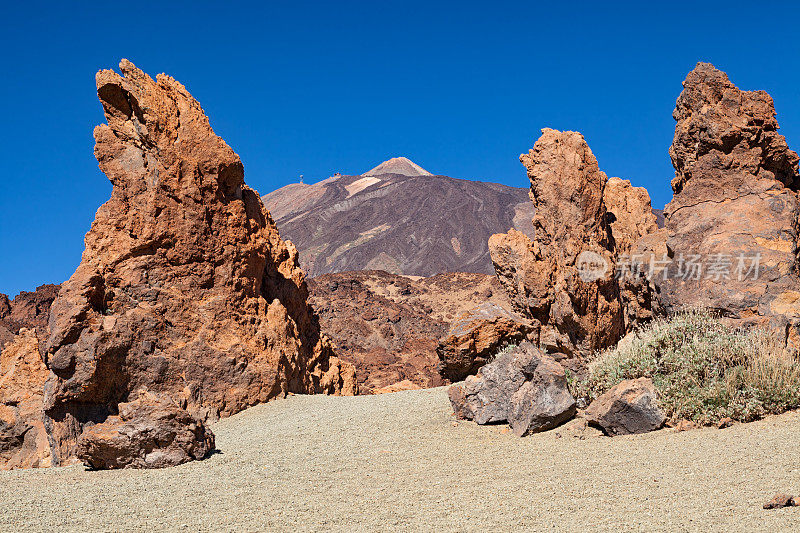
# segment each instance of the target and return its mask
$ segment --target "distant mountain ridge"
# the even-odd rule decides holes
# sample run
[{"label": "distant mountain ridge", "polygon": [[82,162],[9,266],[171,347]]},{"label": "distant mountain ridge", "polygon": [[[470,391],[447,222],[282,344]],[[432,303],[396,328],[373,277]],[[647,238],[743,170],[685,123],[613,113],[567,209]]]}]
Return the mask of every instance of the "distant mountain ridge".
[{"label": "distant mountain ridge", "polygon": [[[361,270],[382,270],[395,274],[429,277],[444,272],[465,272],[494,274],[487,243],[490,236],[514,228],[532,237],[534,208],[529,196],[529,189],[434,175],[405,157],[396,157],[388,160],[361,175],[336,175],[314,184],[294,183],[261,197],[275,220],[282,237],[291,240],[299,250],[301,267],[312,277],[330,273]],[[661,210],[654,210],[659,220],[659,226],[664,226]]]},{"label": "distant mountain ridge", "polygon": [[533,207],[526,188],[517,188],[494,183],[472,181],[433,175],[405,157],[391,159],[360,175],[349,176],[337,175],[315,184],[290,184],[262,197],[283,237],[291,240],[299,249],[301,265],[310,276],[353,270],[383,270],[396,274],[428,276],[443,272],[493,273],[487,243],[490,235],[513,228],[532,234]]}]

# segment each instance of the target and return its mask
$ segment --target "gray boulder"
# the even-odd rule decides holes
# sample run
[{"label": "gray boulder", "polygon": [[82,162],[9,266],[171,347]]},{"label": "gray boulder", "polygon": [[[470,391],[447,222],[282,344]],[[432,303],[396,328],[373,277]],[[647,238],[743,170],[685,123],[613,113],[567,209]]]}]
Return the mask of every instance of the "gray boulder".
[{"label": "gray boulder", "polygon": [[537,358],[537,364],[529,378],[511,398],[508,416],[508,420],[515,435],[522,436],[551,429],[573,418],[576,413],[576,403],[569,391],[565,372],[561,365],[548,356]]},{"label": "gray boulder", "polygon": [[657,392],[653,383],[649,378],[639,378],[634,380],[627,380],[620,383],[591,403],[585,412],[585,416],[590,423],[599,427],[610,436],[643,433],[660,429],[666,421],[666,416],[657,404]]},{"label": "gray boulder", "polygon": [[551,429],[575,416],[575,401],[568,390],[565,372],[557,362],[529,342],[523,342],[517,348],[500,356],[492,362],[482,367],[475,376],[469,376],[465,381],[452,385],[447,392],[456,415],[460,419],[474,420],[478,424],[509,422],[515,434],[519,436]]}]

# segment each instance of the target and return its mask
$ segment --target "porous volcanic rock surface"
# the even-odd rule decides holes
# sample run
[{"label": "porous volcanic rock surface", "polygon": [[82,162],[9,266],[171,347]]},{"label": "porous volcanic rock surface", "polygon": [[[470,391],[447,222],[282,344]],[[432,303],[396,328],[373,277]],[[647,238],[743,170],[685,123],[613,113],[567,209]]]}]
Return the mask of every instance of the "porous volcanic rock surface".
[{"label": "porous volcanic rock surface", "polygon": [[419,173],[413,174],[405,167],[387,162],[370,171],[369,175],[337,175],[315,184],[291,184],[263,196],[265,204],[273,215],[282,235],[293,242],[300,251],[300,264],[310,277],[337,272],[363,270],[380,270],[403,275],[430,276],[445,272],[493,273],[487,245],[490,235],[513,228],[531,234],[533,213],[527,190],[493,183],[465,180]]},{"label": "porous volcanic rock surface", "polygon": [[[797,195],[800,179],[797,154],[789,148],[784,137],[779,132],[773,99],[765,91],[741,91],[724,74],[708,63],[698,63],[685,80],[673,116],[677,122],[670,154],[675,170],[672,186],[674,197],[665,210],[667,235],[666,244],[674,263],[668,280],[660,282],[661,298],[668,311],[687,305],[716,309],[725,317],[746,322],[769,322],[784,333],[795,346],[800,346],[797,329],[800,318],[800,279],[797,274],[798,219],[800,212]],[[688,262],[696,256],[704,269],[698,277]],[[758,255],[758,272],[751,271]]]},{"label": "porous volcanic rock surface", "polygon": [[108,417],[104,422],[91,426],[82,433],[78,439],[76,456],[87,465],[95,469],[109,469],[132,468],[148,469],[169,467],[204,458],[215,448],[214,434],[203,423],[178,406],[168,397],[146,394],[134,401],[119,404],[119,415]]},{"label": "porous volcanic rock surface", "polygon": [[[542,134],[528,154],[521,155],[520,160],[526,168],[531,185],[531,196],[536,214],[533,220],[535,239],[515,230],[490,237],[489,246],[497,275],[517,312],[542,324],[540,343],[547,351],[572,356],[586,356],[597,350],[614,345],[633,324],[631,318],[648,317],[647,309],[635,309],[640,300],[626,301],[625,293],[615,275],[618,255],[627,251],[644,235],[657,230],[656,218],[651,209],[648,193],[622,180],[609,181],[580,133],[543,129]],[[589,273],[590,264],[600,265]]]},{"label": "porous volcanic rock surface", "polygon": [[47,467],[52,465],[51,451],[44,423],[43,405],[44,385],[49,373],[41,356],[39,348],[39,340],[35,330],[22,328],[14,337],[13,341],[0,349],[0,469]]},{"label": "porous volcanic rock surface", "polygon": [[43,339],[47,337],[47,326],[51,304],[56,297],[60,286],[52,284],[40,285],[34,292],[22,291],[11,301],[6,294],[0,294],[0,349],[7,343],[23,328],[36,330],[39,337]]},{"label": "porous volcanic rock surface", "polygon": [[436,350],[440,361],[440,375],[451,381],[459,381],[475,373],[502,349],[504,345],[518,344],[526,339],[538,343],[539,335],[538,323],[527,320],[519,315],[510,312],[498,305],[491,302],[484,303],[467,311],[461,315],[451,324],[447,334],[440,339]]},{"label": "porous volcanic rock surface", "polygon": [[496,306],[510,316],[510,304],[495,276],[470,273],[448,273],[425,278],[401,276],[381,271],[360,271],[327,274],[308,280],[312,304],[319,316],[323,333],[332,339],[339,357],[356,365],[360,393],[383,392],[396,389],[392,385],[405,381],[424,388],[438,386],[448,382],[440,376],[437,349],[440,339],[446,336],[452,325],[472,309],[484,304]]},{"label": "porous volcanic rock surface", "polygon": [[125,59],[120,64],[121,75],[106,69],[97,74],[97,91],[108,123],[95,128],[95,157],[113,186],[111,198],[99,210],[85,241],[86,246],[78,269],[63,285],[51,309],[46,361],[51,372],[45,387],[44,408],[56,465],[74,458],[76,440],[85,428],[119,414],[119,406],[146,391],[168,397],[199,420],[213,420],[291,392],[346,394],[355,393],[353,369],[335,359],[330,345],[320,334],[318,321],[307,301],[307,289],[294,246],[282,240],[258,194],[244,184],[242,164],[237,154],[212,130],[202,108],[181,83],[162,73],[154,80]]},{"label": "porous volcanic rock surface", "polygon": [[619,435],[644,433],[660,429],[667,420],[657,401],[657,391],[651,379],[643,377],[636,379],[623,381],[592,402],[583,414],[589,423],[599,427],[607,434],[612,436]]},{"label": "porous volcanic rock surface", "polygon": [[43,355],[43,342],[47,337],[47,325],[50,307],[58,292],[59,285],[42,285],[32,292],[23,291],[12,300],[0,293],[0,469],[49,467],[53,463],[44,420],[42,405],[44,393],[44,386],[49,374]]},{"label": "porous volcanic rock surface", "polygon": [[603,194],[603,200],[609,221],[611,235],[614,241],[614,251],[618,256],[630,253],[642,236],[656,232],[659,228],[657,211],[652,209],[649,194],[645,188],[632,186],[630,181],[611,176],[606,183]]},{"label": "porous volcanic rock surface", "polygon": [[576,413],[576,403],[569,391],[565,371],[556,361],[529,342],[524,342],[515,348],[500,355],[496,359],[482,367],[476,375],[468,376],[466,380],[449,386],[448,393],[456,418],[474,420],[478,425],[508,421],[515,435],[521,436],[551,429],[572,418]]}]

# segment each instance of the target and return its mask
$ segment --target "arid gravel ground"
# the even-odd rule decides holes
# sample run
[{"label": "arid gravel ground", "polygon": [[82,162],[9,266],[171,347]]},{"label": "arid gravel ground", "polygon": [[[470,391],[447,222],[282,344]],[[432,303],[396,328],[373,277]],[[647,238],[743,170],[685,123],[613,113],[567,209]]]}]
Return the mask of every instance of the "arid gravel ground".
[{"label": "arid gravel ground", "polygon": [[0,531],[153,531],[158,530],[273,531],[383,531],[404,530],[470,531],[541,530],[592,531],[789,531],[800,527],[800,508],[766,511],[760,505],[778,491],[800,493],[800,416],[797,412],[723,430],[706,429],[683,432],[665,430],[641,436],[581,439],[551,432],[519,440],[500,426],[479,427],[471,423],[455,423],[443,388],[350,398],[295,396],[252,409],[214,425],[220,452],[203,462],[160,471],[87,472],[80,466],[56,469],[0,472]]}]

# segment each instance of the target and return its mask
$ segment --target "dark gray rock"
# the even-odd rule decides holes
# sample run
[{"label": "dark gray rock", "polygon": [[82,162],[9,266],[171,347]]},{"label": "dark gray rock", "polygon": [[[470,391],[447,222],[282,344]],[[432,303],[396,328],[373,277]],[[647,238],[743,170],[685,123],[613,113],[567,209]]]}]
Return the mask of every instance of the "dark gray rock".
[{"label": "dark gray rock", "polygon": [[627,380],[620,383],[591,403],[585,412],[585,416],[590,423],[599,427],[607,434],[612,436],[617,435],[643,433],[660,429],[666,421],[666,417],[657,402],[657,392],[650,378],[639,378],[634,380]]},{"label": "dark gray rock", "polygon": [[515,435],[522,436],[551,429],[573,418],[576,413],[576,403],[569,391],[565,372],[561,365],[548,356],[533,359],[537,364],[530,377],[517,392],[512,395],[508,416],[508,420]]},{"label": "dark gray rock", "polygon": [[510,352],[502,354],[494,361],[481,368],[476,376],[468,376],[465,381],[451,386],[448,393],[455,412],[458,418],[473,420],[479,424],[484,424],[507,421],[511,396],[518,391],[525,381],[525,375],[519,367],[519,362],[516,357],[522,351],[518,348]]},{"label": "dark gray rock", "polygon": [[515,434],[520,436],[552,428],[572,418],[575,413],[575,402],[568,390],[565,372],[560,365],[531,343],[525,342],[479,369],[478,374],[450,387],[448,394],[457,418],[473,420],[479,424],[509,421]]}]

